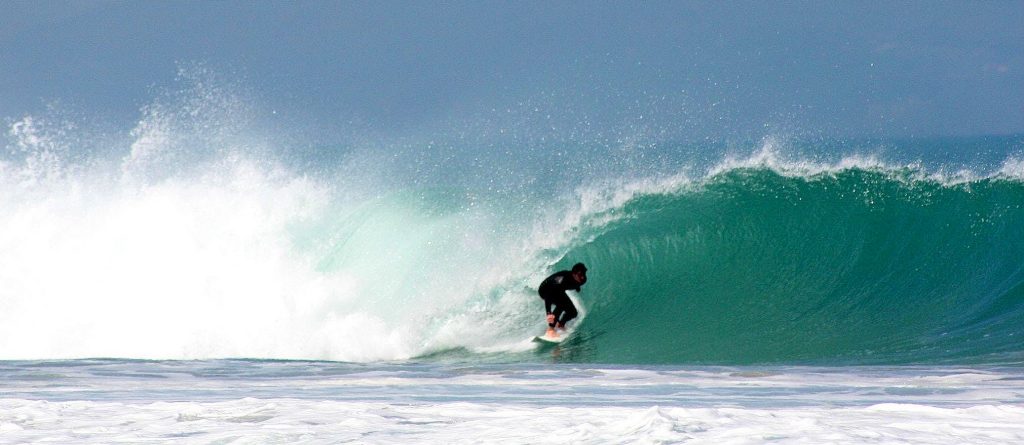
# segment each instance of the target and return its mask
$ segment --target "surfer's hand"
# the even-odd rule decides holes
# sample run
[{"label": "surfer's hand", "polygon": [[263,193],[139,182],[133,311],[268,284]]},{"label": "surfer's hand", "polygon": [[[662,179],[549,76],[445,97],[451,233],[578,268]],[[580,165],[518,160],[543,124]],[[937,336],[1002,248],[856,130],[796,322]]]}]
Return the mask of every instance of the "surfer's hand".
[{"label": "surfer's hand", "polygon": [[554,315],[552,314],[547,314],[546,319],[547,323],[554,323]]}]

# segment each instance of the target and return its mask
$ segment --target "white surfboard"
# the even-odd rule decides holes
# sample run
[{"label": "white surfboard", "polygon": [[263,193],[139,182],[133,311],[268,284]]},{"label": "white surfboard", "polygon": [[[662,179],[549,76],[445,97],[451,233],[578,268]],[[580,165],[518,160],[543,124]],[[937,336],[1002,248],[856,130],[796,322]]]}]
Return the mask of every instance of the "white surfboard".
[{"label": "white surfboard", "polygon": [[537,336],[533,338],[533,342],[548,344],[558,344],[564,341],[571,335],[572,331],[564,331],[557,337],[549,337],[546,335]]}]

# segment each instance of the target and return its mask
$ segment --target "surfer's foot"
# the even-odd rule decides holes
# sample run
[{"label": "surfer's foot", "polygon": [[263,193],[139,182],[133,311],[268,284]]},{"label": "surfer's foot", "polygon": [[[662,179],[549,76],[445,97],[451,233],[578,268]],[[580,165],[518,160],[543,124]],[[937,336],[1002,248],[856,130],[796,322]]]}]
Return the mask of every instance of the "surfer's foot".
[{"label": "surfer's foot", "polygon": [[558,334],[554,328],[548,328],[545,335],[548,337],[553,338],[557,338]]}]

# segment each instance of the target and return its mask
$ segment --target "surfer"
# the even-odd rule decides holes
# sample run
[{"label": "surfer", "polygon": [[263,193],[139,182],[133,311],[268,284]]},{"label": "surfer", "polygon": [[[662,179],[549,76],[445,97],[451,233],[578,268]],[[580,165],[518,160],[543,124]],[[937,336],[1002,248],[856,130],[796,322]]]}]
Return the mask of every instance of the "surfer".
[{"label": "surfer", "polygon": [[559,271],[546,278],[539,286],[538,292],[544,303],[548,325],[546,336],[554,338],[559,336],[555,329],[564,330],[566,323],[578,315],[578,311],[565,292],[570,289],[578,292],[587,279],[586,275],[587,269],[583,263],[577,263],[568,271]]}]

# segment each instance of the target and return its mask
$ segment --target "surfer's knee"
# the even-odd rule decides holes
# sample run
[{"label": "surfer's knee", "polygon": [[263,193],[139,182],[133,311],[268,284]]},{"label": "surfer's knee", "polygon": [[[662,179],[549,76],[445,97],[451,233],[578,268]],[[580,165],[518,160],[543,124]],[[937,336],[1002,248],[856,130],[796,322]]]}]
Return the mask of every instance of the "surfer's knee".
[{"label": "surfer's knee", "polygon": [[570,308],[566,308],[564,320],[568,321],[578,316],[578,311],[573,307],[568,307]]}]

